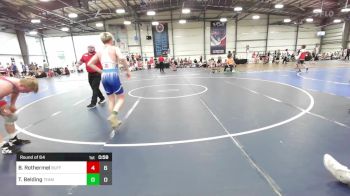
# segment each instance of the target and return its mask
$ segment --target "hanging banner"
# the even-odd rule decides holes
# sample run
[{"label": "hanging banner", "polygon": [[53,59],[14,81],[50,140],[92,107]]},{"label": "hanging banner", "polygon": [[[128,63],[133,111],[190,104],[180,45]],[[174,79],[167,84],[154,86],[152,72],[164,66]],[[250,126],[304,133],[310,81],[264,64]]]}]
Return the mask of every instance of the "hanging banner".
[{"label": "hanging banner", "polygon": [[225,54],[226,52],[226,23],[217,21],[212,21],[214,22],[211,22],[210,41],[210,48],[211,54]]},{"label": "hanging banner", "polygon": [[168,31],[168,27],[167,23],[160,23],[159,25],[153,26],[152,27],[153,40],[154,50],[154,55],[155,57],[159,57],[160,55],[167,56],[168,54],[169,48]]},{"label": "hanging banner", "polygon": [[108,28],[110,32],[114,35],[115,41],[115,45],[120,48],[121,52],[124,54],[128,54],[128,38],[127,29],[125,25],[109,25]]}]

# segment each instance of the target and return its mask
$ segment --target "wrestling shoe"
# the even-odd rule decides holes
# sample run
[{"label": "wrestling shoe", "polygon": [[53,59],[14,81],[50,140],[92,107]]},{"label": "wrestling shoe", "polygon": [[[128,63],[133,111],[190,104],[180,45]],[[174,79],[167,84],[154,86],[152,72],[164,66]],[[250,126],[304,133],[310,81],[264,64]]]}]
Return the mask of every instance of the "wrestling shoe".
[{"label": "wrestling shoe", "polygon": [[4,144],[1,148],[2,152],[2,154],[14,154],[22,152],[17,148],[16,147],[16,146],[8,142],[9,143]]},{"label": "wrestling shoe", "polygon": [[9,140],[9,144],[10,143],[14,145],[18,146],[31,143],[31,141],[29,140],[18,139],[16,135],[15,137]]},{"label": "wrestling shoe", "polygon": [[121,124],[122,122],[118,119],[116,114],[112,114],[108,117],[108,121],[110,122],[112,128],[114,129],[118,128]]},{"label": "wrestling shoe", "polygon": [[325,168],[338,180],[343,183],[346,184],[350,185],[350,170],[345,166],[341,164],[337,161],[331,156],[329,154],[325,154],[324,156],[324,160],[323,160]]}]

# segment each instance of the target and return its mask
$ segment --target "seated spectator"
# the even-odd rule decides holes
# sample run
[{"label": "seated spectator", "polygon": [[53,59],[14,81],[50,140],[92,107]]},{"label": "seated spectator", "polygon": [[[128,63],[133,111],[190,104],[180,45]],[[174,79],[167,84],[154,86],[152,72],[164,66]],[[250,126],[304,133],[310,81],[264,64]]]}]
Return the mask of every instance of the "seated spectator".
[{"label": "seated spectator", "polygon": [[29,75],[31,76],[35,76],[36,72],[36,68],[34,64],[32,62],[29,66]]},{"label": "seated spectator", "polygon": [[182,58],[180,60],[180,67],[183,68],[184,64],[184,62]]},{"label": "seated spectator", "polygon": [[178,61],[176,60],[174,60],[174,64],[177,69],[178,66]]},{"label": "seated spectator", "polygon": [[65,66],[64,71],[64,75],[68,75],[69,77],[70,73],[70,72],[67,66],[66,68]]},{"label": "seated spectator", "polygon": [[43,70],[39,70],[35,76],[37,78],[46,78],[47,76],[47,75]]},{"label": "seated spectator", "polygon": [[62,67],[60,68],[59,68],[62,76],[63,75],[66,74],[64,72],[64,68]]},{"label": "seated spectator", "polygon": [[219,68],[222,64],[223,63],[222,60],[221,56],[219,56],[217,62],[217,66],[219,66]]},{"label": "seated spectator", "polygon": [[6,75],[6,69],[0,62],[0,75]]},{"label": "seated spectator", "polygon": [[188,62],[188,66],[191,67],[193,62],[189,56]]},{"label": "seated spectator", "polygon": [[143,70],[143,61],[139,60],[138,63],[137,70]]},{"label": "seated spectator", "polygon": [[59,76],[63,74],[62,73],[60,69],[59,68],[55,68],[54,70],[55,76]]},{"label": "seated spectator", "polygon": [[51,69],[49,69],[48,74],[47,73],[48,77],[54,77],[54,75],[55,75],[53,70]]}]

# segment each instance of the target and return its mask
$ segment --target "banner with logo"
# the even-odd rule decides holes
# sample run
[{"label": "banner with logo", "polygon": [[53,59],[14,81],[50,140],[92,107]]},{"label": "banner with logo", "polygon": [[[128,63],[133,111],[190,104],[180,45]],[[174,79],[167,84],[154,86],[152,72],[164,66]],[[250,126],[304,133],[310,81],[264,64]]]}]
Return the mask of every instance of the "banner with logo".
[{"label": "banner with logo", "polygon": [[154,50],[154,55],[155,57],[159,57],[160,55],[167,56],[169,51],[169,46],[168,31],[168,27],[167,23],[159,23],[159,25],[153,26],[152,27],[153,40]]},{"label": "banner with logo", "polygon": [[226,23],[218,21],[213,21],[212,23],[211,21],[210,40],[210,48],[211,54],[225,54],[226,52]]}]

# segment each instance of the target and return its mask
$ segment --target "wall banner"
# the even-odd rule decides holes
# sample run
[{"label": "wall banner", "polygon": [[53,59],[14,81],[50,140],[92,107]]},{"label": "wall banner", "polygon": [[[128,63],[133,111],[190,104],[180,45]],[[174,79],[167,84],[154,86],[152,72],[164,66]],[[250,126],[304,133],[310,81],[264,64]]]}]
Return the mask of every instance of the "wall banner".
[{"label": "wall banner", "polygon": [[152,27],[153,40],[154,50],[154,55],[155,57],[159,57],[161,55],[166,56],[168,55],[169,47],[168,31],[168,27],[167,23],[159,23],[159,25],[153,26]]},{"label": "wall banner", "polygon": [[210,50],[211,54],[225,54],[226,52],[226,23],[224,22],[217,21],[213,21],[211,22],[210,39]]}]

